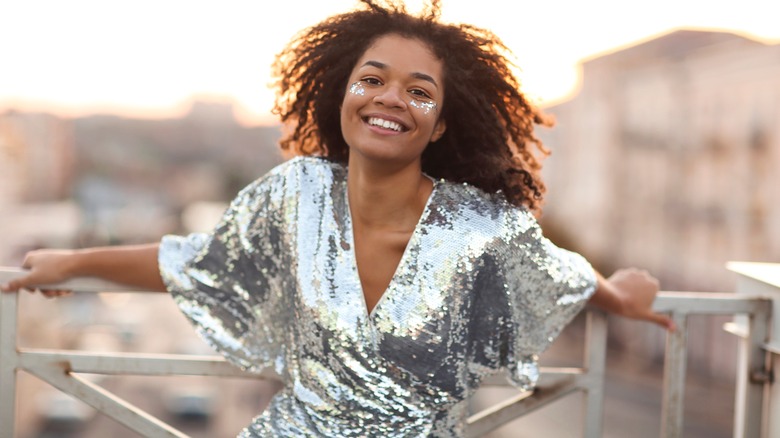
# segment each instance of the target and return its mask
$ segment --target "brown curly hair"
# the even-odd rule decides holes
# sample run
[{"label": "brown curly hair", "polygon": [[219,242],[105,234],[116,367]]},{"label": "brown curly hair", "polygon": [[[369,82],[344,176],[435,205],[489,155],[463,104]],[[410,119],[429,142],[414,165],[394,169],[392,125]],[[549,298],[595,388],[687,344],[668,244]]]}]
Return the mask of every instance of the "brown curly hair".
[{"label": "brown curly hair", "polygon": [[550,126],[553,121],[531,104],[519,90],[518,80],[511,71],[510,50],[490,31],[466,24],[455,25],[440,23],[439,18],[440,6],[438,0],[432,0],[420,16],[409,15],[402,3],[361,0],[363,8],[331,17],[299,33],[277,56],[273,68],[277,91],[274,112],[290,130],[283,135],[280,145],[283,150],[293,155],[319,155],[335,161],[346,162],[349,152],[340,128],[340,106],[344,98],[349,76],[356,62],[375,40],[389,33],[423,41],[443,63],[445,101],[441,114],[448,128],[439,140],[428,145],[422,156],[422,169],[428,175],[456,182],[466,182],[490,193],[501,192],[509,202],[539,212],[545,188],[541,178],[541,159],[550,153],[534,134],[534,124]]}]

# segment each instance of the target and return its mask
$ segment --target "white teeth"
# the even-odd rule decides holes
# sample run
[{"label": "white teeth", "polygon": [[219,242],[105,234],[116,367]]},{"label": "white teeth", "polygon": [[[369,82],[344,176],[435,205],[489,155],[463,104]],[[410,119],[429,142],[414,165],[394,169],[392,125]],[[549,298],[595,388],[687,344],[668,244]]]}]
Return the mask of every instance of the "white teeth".
[{"label": "white teeth", "polygon": [[386,129],[390,129],[399,132],[403,130],[403,126],[398,123],[391,121],[386,120],[376,117],[372,117],[368,119],[368,125],[378,126]]}]

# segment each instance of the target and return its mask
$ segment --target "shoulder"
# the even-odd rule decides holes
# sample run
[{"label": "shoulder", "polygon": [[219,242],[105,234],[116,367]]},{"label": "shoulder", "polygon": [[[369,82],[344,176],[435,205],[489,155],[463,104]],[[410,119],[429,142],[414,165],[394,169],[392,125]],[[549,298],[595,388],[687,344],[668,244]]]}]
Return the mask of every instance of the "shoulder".
[{"label": "shoulder", "polygon": [[321,157],[311,156],[298,156],[288,160],[269,171],[265,176],[258,180],[269,179],[280,179],[300,178],[304,175],[336,175],[346,170],[342,164]]},{"label": "shoulder", "polygon": [[513,230],[535,228],[538,224],[533,214],[525,207],[512,204],[500,193],[488,193],[474,186],[464,183],[459,183],[442,180],[438,180],[437,188],[444,203],[454,210],[453,213],[463,217],[471,217],[478,223],[485,225],[486,221],[490,226],[505,230]]},{"label": "shoulder", "polygon": [[342,164],[320,157],[308,156],[296,156],[278,165],[245,187],[238,196],[255,195],[264,192],[271,192],[298,188],[303,184],[310,184],[317,181],[323,182],[337,180],[345,176],[346,170]]}]

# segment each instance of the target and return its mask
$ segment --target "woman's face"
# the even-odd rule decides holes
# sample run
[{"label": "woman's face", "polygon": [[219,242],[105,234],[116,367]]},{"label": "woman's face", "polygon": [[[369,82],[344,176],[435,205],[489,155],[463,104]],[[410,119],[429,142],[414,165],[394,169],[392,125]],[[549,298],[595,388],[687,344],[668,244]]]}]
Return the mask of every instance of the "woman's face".
[{"label": "woman's face", "polygon": [[439,117],[444,99],[443,64],[433,54],[427,45],[416,39],[409,39],[396,34],[388,34],[377,39],[366,51],[352,69],[341,109],[341,127],[343,136],[350,149],[350,155],[357,154],[368,159],[385,161],[389,164],[407,164],[417,161],[428,144],[439,139],[445,130],[445,122]]}]

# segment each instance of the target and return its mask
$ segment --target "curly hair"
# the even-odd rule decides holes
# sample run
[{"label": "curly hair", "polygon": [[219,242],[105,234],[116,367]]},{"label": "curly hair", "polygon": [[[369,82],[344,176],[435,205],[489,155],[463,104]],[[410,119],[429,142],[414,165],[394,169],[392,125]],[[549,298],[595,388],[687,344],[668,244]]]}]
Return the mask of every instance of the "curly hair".
[{"label": "curly hair", "polygon": [[389,1],[361,0],[363,8],[331,17],[297,34],[277,57],[272,69],[277,89],[274,111],[288,128],[279,143],[284,152],[295,155],[319,155],[338,162],[347,162],[349,149],[341,133],[339,108],[344,98],[350,73],[361,56],[378,38],[388,34],[395,34],[424,42],[443,63],[445,101],[441,114],[448,128],[439,140],[428,145],[421,157],[422,170],[430,176],[473,185],[489,193],[500,193],[511,203],[540,213],[545,188],[541,178],[541,159],[550,153],[534,133],[534,125],[552,126],[552,120],[531,104],[519,90],[519,82],[512,72],[511,52],[498,37],[488,30],[465,24],[445,24],[439,21],[440,6],[438,0],[432,0],[419,16],[410,15],[402,4]]}]

